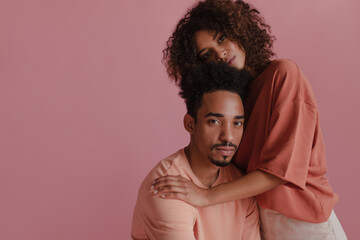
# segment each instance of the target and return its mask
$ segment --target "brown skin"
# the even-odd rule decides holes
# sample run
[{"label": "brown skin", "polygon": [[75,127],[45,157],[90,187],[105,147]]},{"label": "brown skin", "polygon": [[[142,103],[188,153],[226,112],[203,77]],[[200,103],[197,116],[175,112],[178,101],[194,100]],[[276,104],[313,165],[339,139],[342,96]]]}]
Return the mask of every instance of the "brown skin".
[{"label": "brown skin", "polygon": [[166,43],[167,45],[163,52],[163,62],[167,69],[168,75],[178,84],[191,66],[202,61],[198,56],[195,40],[195,33],[202,30],[209,30],[221,33],[233,42],[240,46],[247,55],[245,65],[247,70],[255,77],[263,71],[269,63],[271,59],[275,55],[272,49],[273,42],[275,38],[271,33],[270,28],[264,21],[264,19],[260,16],[259,11],[243,1],[239,0],[235,1],[229,0],[206,0],[203,2],[199,2],[194,8],[190,9],[182,19],[178,23],[175,30]]},{"label": "brown skin", "polygon": [[158,178],[151,189],[156,196],[163,198],[181,200],[195,207],[205,207],[221,203],[255,196],[276,187],[285,183],[285,181],[272,175],[259,170],[255,170],[237,180],[216,186],[207,190],[199,187],[192,182],[180,176],[166,176]]},{"label": "brown skin", "polygon": [[242,101],[239,95],[228,91],[217,91],[215,92],[207,93],[202,97],[201,106],[197,112],[197,121],[195,122],[193,118],[187,114],[184,119],[184,127],[189,133],[191,137],[190,143],[188,147],[188,160],[193,171],[202,183],[207,187],[211,186],[216,179],[220,167],[216,166],[210,159],[217,162],[224,163],[229,163],[236,151],[236,147],[216,146],[225,143],[230,143],[238,146],[242,137],[243,132],[244,112]]},{"label": "brown skin", "polygon": [[201,106],[197,113],[197,121],[187,113],[184,118],[184,126],[191,136],[191,141],[185,152],[186,152],[191,168],[202,184],[210,188],[210,191],[196,185],[192,182],[180,176],[166,176],[156,179],[151,189],[154,194],[162,198],[174,199],[178,199],[197,207],[202,207],[233,200],[254,196],[271,189],[286,182],[281,179],[267,173],[257,170],[248,174],[237,180],[211,188],[217,177],[219,168],[210,159],[220,162],[230,162],[237,148],[233,147],[222,147],[212,148],[213,144],[230,143],[238,146],[241,140],[243,132],[243,123],[244,111],[242,102],[239,95],[225,91],[217,91],[212,93],[207,93],[203,96]]},{"label": "brown skin", "polygon": [[[184,118],[184,127],[189,132],[191,139],[189,144],[185,151],[190,165],[194,173],[205,187],[209,187],[214,183],[217,178],[220,167],[213,163],[229,163],[234,155],[241,140],[243,132],[244,112],[242,101],[238,94],[221,90],[213,92],[204,94],[202,98],[201,105],[197,112],[196,121],[187,113]],[[170,196],[168,192],[161,192],[169,190],[179,196],[187,190],[183,188],[184,179],[169,176],[169,179],[178,179],[173,186],[161,186],[163,182],[159,180],[156,189],[159,193],[164,193],[163,197]],[[192,190],[201,190],[201,188],[197,187]],[[226,143],[227,146],[218,146]]]},{"label": "brown skin", "polygon": [[[239,179],[228,183],[219,185],[209,190],[205,190],[195,185],[195,184],[180,176],[166,176],[156,179],[151,189],[154,194],[162,198],[178,199],[188,203],[196,207],[203,207],[229,201],[255,196],[285,183],[285,181],[275,176],[259,170],[255,170]],[[196,47],[200,57],[205,54],[209,55],[206,61],[229,61],[229,57],[232,59],[235,55],[235,59],[231,63],[236,68],[240,70],[245,66],[245,52],[234,42],[228,39],[223,39],[222,36],[213,31],[200,31],[195,33],[196,39]]]},{"label": "brown skin", "polygon": [[[250,5],[241,0],[234,1],[230,0],[205,0],[204,2],[200,2],[185,15],[179,22],[174,32],[167,42],[167,46],[163,53],[163,61],[166,65],[168,74],[178,86],[190,67],[202,61],[229,61],[228,57],[234,55],[239,60],[236,48],[225,47],[225,43],[230,44],[237,47],[244,57],[239,64],[229,63],[234,67],[238,69],[246,68],[254,77],[258,76],[267,66],[274,55],[272,48],[274,38],[271,34],[270,28],[264,21],[257,10]],[[201,207],[254,196],[286,183],[282,179],[259,170],[255,170],[239,179],[207,190],[200,188],[191,182],[179,176],[167,176],[156,179],[151,189],[158,197],[178,199],[197,207]],[[221,35],[215,38],[213,42],[199,38],[200,34],[214,36],[214,32]],[[201,58],[208,50],[212,51],[209,59]],[[226,42],[218,39],[224,34]]]},{"label": "brown skin", "polygon": [[243,69],[245,65],[245,53],[242,47],[239,47],[236,43],[232,41],[223,34],[215,31],[202,30],[195,33],[195,39],[196,47],[198,54],[199,58],[206,62],[211,61],[222,61],[228,63],[232,67],[239,69]]}]

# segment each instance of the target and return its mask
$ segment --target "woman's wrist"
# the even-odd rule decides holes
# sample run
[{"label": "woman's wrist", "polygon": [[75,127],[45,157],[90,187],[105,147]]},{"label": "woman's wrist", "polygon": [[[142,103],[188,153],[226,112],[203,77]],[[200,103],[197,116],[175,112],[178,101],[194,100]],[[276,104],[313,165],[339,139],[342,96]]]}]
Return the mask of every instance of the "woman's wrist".
[{"label": "woman's wrist", "polygon": [[206,191],[206,198],[205,196],[206,202],[206,206],[208,206],[216,204],[216,200],[217,190],[218,186],[216,186],[211,188]]}]

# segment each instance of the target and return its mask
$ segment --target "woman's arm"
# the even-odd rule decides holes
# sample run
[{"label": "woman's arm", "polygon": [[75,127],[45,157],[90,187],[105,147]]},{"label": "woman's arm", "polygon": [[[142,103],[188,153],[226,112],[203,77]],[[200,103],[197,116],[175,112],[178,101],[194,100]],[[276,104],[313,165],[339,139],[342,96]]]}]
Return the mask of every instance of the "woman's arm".
[{"label": "woman's arm", "polygon": [[285,183],[285,181],[273,175],[259,170],[256,170],[236,180],[210,188],[209,190],[198,187],[192,182],[180,176],[167,176],[156,179],[151,189],[154,194],[162,198],[182,200],[196,207],[204,207],[229,201],[255,196]]},{"label": "woman's arm", "polygon": [[210,190],[209,199],[209,205],[221,203],[223,202],[252,197],[267,191],[285,183],[285,181],[275,176],[260,170],[256,170],[234,181],[223,184],[216,186]]}]

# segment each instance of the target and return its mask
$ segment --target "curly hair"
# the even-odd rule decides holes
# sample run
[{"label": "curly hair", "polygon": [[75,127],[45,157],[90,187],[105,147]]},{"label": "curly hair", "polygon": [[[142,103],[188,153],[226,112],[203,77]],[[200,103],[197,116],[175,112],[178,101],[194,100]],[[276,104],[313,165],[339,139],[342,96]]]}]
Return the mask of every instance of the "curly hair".
[{"label": "curly hair", "polygon": [[178,85],[183,76],[190,67],[201,62],[197,54],[195,40],[194,36],[196,31],[205,30],[214,30],[222,33],[232,41],[236,42],[238,46],[243,48],[246,54],[245,67],[254,77],[260,74],[268,64],[271,58],[275,55],[271,48],[275,37],[271,35],[270,26],[265,23],[258,10],[241,0],[234,1],[230,0],[205,0],[204,2],[200,2],[186,13],[186,14],[178,23],[175,30],[172,35],[168,40],[166,44],[167,47],[163,50],[163,62],[167,69],[168,76],[176,81],[174,82]]},{"label": "curly hair", "polygon": [[233,68],[222,62],[210,62],[208,63],[202,63],[195,65],[189,69],[186,75],[182,79],[179,84],[180,90],[179,94],[185,101],[188,114],[192,116],[196,121],[196,115],[198,110],[201,106],[201,101],[204,94],[220,90],[224,90],[239,94],[243,101],[245,96],[247,84],[251,79],[250,73],[248,73],[246,69],[240,70]]}]

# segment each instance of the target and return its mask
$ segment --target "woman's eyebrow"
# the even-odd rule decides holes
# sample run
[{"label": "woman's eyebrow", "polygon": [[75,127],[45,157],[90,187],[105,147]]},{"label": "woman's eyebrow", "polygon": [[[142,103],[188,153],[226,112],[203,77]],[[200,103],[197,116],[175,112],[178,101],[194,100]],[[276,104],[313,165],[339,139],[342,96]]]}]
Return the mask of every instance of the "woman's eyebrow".
[{"label": "woman's eyebrow", "polygon": [[[206,48],[205,48],[201,50],[196,54],[200,57],[201,53],[202,53],[208,49]],[[219,34],[219,33],[220,32],[216,31],[213,37],[213,40],[217,40],[216,39]]]},{"label": "woman's eyebrow", "polygon": [[213,37],[213,39],[214,41],[217,37],[219,33],[220,32],[216,31]]},{"label": "woman's eyebrow", "polygon": [[200,54],[207,50],[207,48],[205,48],[201,50],[196,54],[200,57]]}]

